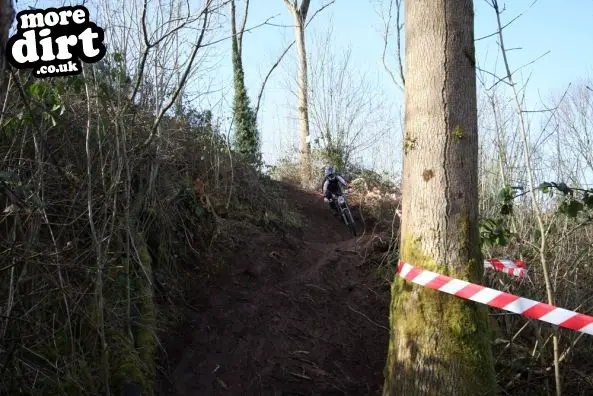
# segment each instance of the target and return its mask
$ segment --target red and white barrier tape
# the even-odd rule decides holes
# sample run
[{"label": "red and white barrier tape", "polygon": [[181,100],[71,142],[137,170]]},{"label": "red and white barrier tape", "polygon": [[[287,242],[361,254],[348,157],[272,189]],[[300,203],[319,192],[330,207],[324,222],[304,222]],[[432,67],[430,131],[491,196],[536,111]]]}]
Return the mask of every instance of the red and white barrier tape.
[{"label": "red and white barrier tape", "polygon": [[509,275],[519,277],[525,277],[527,274],[526,263],[522,260],[493,259],[489,259],[484,261],[484,268],[489,269],[493,269],[498,271],[503,272]]},{"label": "red and white barrier tape", "polygon": [[593,335],[593,317],[507,293],[502,292],[476,284],[442,275],[429,271],[417,268],[409,264],[400,261],[398,265],[398,273],[402,278],[420,285],[456,296],[465,299],[488,305],[492,307],[519,314],[523,316],[557,325],[569,329]]}]

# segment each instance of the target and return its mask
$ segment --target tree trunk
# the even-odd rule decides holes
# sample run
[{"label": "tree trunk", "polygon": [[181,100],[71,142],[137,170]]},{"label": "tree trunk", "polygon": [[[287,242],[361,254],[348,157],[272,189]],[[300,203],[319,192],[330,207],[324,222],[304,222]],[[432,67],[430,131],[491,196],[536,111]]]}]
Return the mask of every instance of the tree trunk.
[{"label": "tree trunk", "polygon": [[298,108],[300,124],[299,129],[300,168],[301,176],[301,186],[310,188],[312,179],[311,149],[309,132],[308,99],[308,94],[307,61],[305,46],[305,29],[310,0],[302,0],[300,7],[297,0],[284,0],[284,2],[293,15],[295,23],[295,39],[298,61]]},{"label": "tree trunk", "polygon": [[[473,4],[471,0],[417,0],[405,2],[406,63],[404,165],[400,259],[415,266],[478,283],[483,272],[478,231],[478,146]],[[396,276],[393,284],[390,314],[391,329],[383,395],[488,395],[497,394],[490,339],[490,330],[486,307],[409,283]]]},{"label": "tree trunk", "polygon": [[4,72],[7,67],[7,59],[5,51],[8,39],[9,31],[15,16],[15,9],[14,11],[12,0],[0,0],[0,88],[0,92],[4,92]]},{"label": "tree trunk", "polygon": [[[244,20],[240,31],[237,31],[235,1],[231,0],[230,3],[231,9],[232,59],[234,86],[233,110],[235,129],[235,146],[244,159],[255,167],[259,169],[261,165],[260,143],[256,117],[255,113],[251,107],[245,84],[244,72],[242,62],[242,38],[246,19]],[[248,11],[246,1],[245,18]]]},{"label": "tree trunk", "polygon": [[305,24],[306,16],[298,10],[293,12],[295,24],[296,47],[298,58],[298,81],[299,85],[298,90],[299,131],[300,163],[301,161],[301,182],[304,187],[308,187],[311,182],[312,174],[310,137],[308,107],[308,88],[307,59],[305,45]]}]

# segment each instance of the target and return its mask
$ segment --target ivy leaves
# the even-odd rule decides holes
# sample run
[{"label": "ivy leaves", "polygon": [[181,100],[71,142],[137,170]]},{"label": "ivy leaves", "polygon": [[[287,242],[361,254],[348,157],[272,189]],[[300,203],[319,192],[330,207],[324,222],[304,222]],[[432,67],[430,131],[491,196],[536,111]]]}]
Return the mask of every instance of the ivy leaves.
[{"label": "ivy leaves", "polygon": [[482,244],[485,244],[495,246],[506,246],[508,243],[508,241],[512,234],[504,222],[504,220],[500,218],[496,219],[492,218],[488,218],[484,219],[481,219],[479,224],[480,236]]},{"label": "ivy leaves", "polygon": [[515,193],[516,190],[522,190],[522,187],[516,187],[506,186],[499,192],[498,197],[501,203],[500,206],[500,215],[511,215],[513,212],[513,200],[517,195]]},{"label": "ivy leaves", "polygon": [[39,81],[29,84],[26,88],[25,93],[38,107],[31,111],[24,109],[14,116],[6,118],[0,127],[3,131],[6,137],[11,138],[21,125],[32,125],[40,116],[43,121],[50,122],[53,128],[57,125],[56,117],[62,116],[66,109],[64,105],[58,88],[52,83],[43,81]]},{"label": "ivy leaves", "polygon": [[[571,218],[576,218],[581,213],[588,211],[593,210],[593,189],[584,189],[569,187],[564,183],[544,182],[539,185],[538,189],[547,194],[554,195],[554,191],[557,191],[562,194],[559,206],[557,211]],[[592,219],[590,215],[588,215],[590,221]]]},{"label": "ivy leaves", "polygon": [[485,218],[480,220],[479,226],[481,242],[483,244],[494,246],[506,246],[512,234],[507,226],[505,217],[509,216],[513,214],[513,201],[518,195],[522,195],[516,192],[524,189],[521,187],[504,186],[499,192],[497,196],[498,202],[498,216],[491,218]]},{"label": "ivy leaves", "polygon": [[[514,199],[525,194],[522,187],[504,186],[497,195],[498,214],[494,217],[481,219],[479,223],[481,243],[496,246],[506,246],[512,234],[506,225],[506,218],[513,215],[514,205]],[[593,220],[592,214],[587,212],[593,212],[593,189],[582,189],[568,186],[565,182],[543,182],[536,189],[551,196],[559,195],[559,201],[555,211],[571,218],[576,218],[581,214],[586,215],[586,220],[589,221]]]}]

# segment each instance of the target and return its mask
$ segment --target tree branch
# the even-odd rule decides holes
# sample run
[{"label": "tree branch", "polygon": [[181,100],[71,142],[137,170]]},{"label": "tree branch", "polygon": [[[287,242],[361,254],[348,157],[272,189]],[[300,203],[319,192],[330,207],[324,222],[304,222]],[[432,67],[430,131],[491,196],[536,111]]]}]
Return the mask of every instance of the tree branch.
[{"label": "tree branch", "polygon": [[401,27],[399,23],[400,16],[401,0],[396,0],[396,14],[397,36],[397,55],[399,63],[400,73],[400,77],[402,81],[402,84],[398,83],[397,79],[396,79],[394,74],[387,65],[386,56],[388,44],[388,38],[390,29],[390,25],[392,17],[392,8],[394,0],[390,0],[387,20],[385,23],[385,28],[383,36],[383,43],[384,41],[382,56],[382,62],[385,69],[395,85],[401,90],[403,91],[405,83],[401,53]]},{"label": "tree branch", "polygon": [[208,8],[212,0],[206,4],[204,11],[204,20],[201,32],[197,42],[190,56],[188,64],[180,81],[175,90],[175,91],[161,110],[158,115],[153,124],[153,126],[149,136],[143,144],[144,147],[151,143],[155,135],[154,133],[157,129],[161,121],[165,114],[173,104],[184,87],[189,74],[198,51],[202,47],[202,43],[206,30],[208,19]]},{"label": "tree branch", "polygon": [[[291,44],[285,49],[274,64],[270,69],[265,77],[257,97],[257,100],[254,112],[255,112],[256,118],[260,107],[261,99],[267,83],[273,71],[277,68],[284,57],[292,47],[295,43],[294,39]],[[335,3],[335,0],[331,0],[318,9],[305,24],[305,28],[309,26],[309,25],[318,14],[331,5]],[[284,0],[288,7],[290,8],[292,5],[288,0]]]}]

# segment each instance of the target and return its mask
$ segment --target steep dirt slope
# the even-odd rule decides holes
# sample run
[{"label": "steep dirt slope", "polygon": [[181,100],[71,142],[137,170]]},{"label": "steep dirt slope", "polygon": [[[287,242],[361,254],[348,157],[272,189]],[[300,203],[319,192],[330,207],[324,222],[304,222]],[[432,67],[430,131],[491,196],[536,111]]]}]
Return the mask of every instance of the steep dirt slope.
[{"label": "steep dirt slope", "polygon": [[352,238],[345,227],[332,215],[319,196],[291,189],[290,200],[303,215],[306,223],[301,231],[290,233],[267,233],[250,226],[237,237],[240,243],[226,273],[208,283],[207,287],[196,290],[192,300],[194,310],[178,333],[164,340],[171,368],[160,385],[164,395],[376,395],[380,389],[388,339],[388,313],[389,285],[378,277],[375,265],[365,264],[357,249],[366,238]]}]

